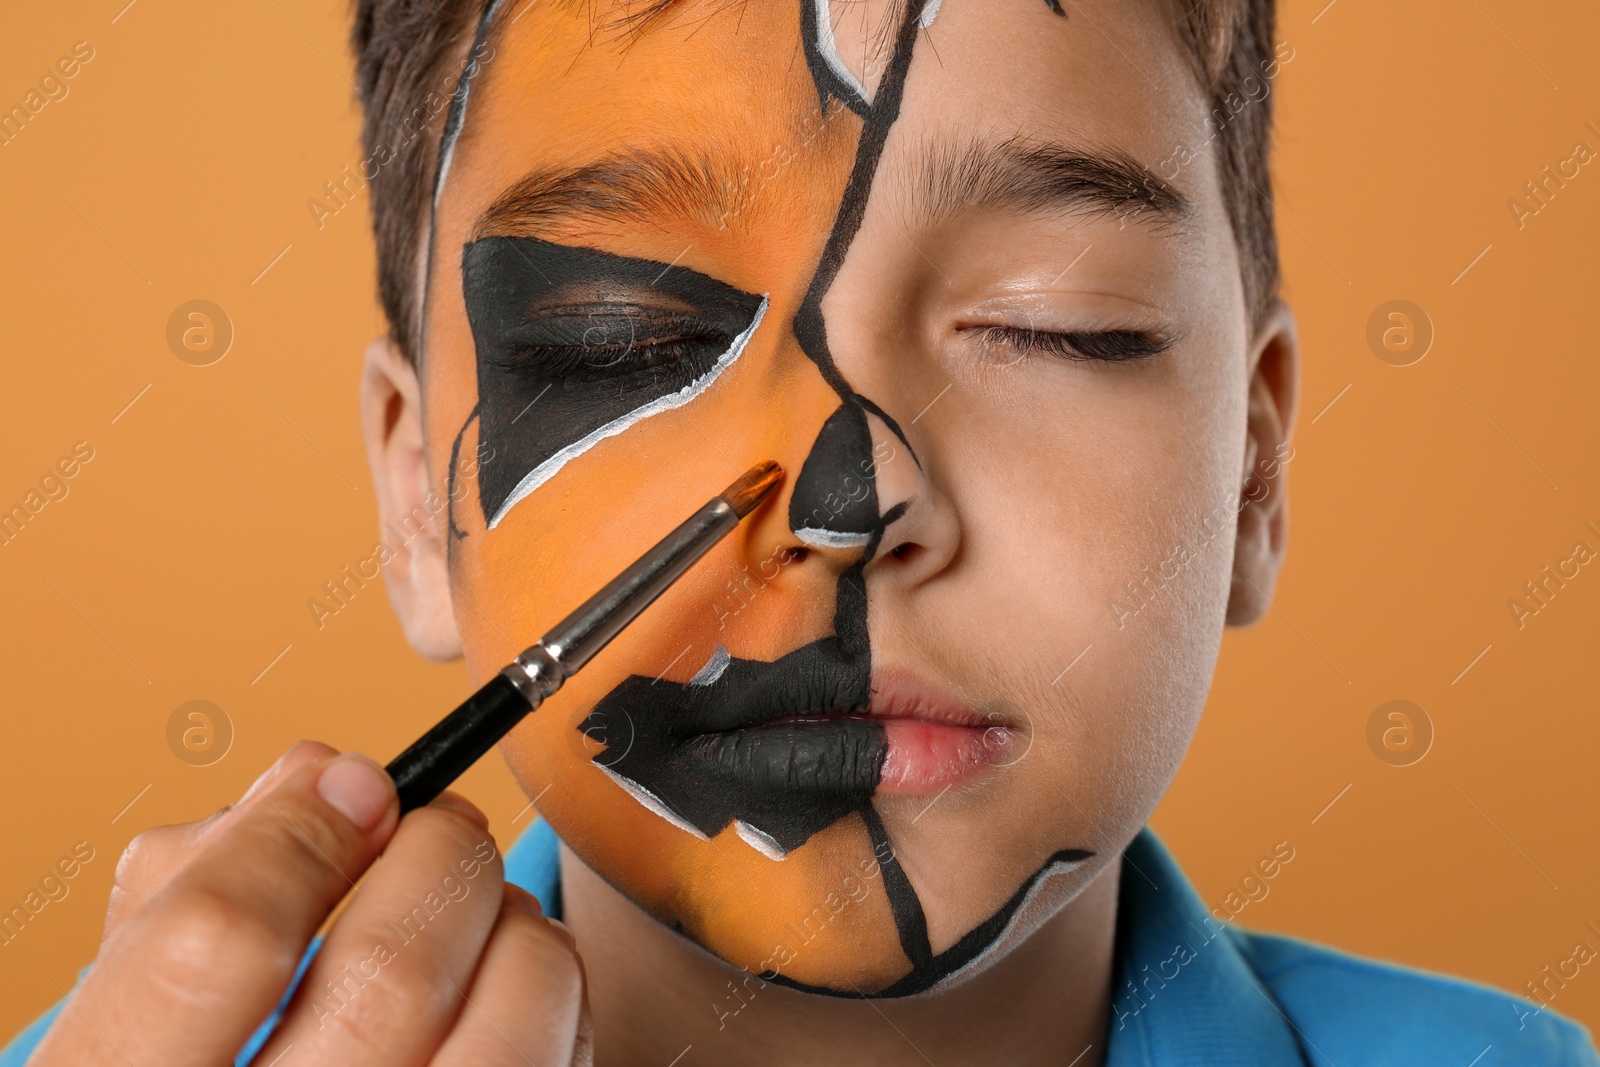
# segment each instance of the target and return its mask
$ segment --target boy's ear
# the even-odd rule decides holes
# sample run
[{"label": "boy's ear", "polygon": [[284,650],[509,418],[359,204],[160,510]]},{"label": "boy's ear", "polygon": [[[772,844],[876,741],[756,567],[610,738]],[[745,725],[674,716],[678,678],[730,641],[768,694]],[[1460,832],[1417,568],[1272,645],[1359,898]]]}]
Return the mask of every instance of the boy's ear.
[{"label": "boy's ear", "polygon": [[1241,502],[1226,623],[1238,626],[1252,624],[1267,612],[1286,544],[1286,466],[1294,454],[1289,442],[1298,394],[1299,351],[1295,320],[1289,309],[1279,301],[1264,320],[1253,341],[1248,388],[1246,447],[1240,485]]},{"label": "boy's ear", "polygon": [[389,337],[379,337],[368,345],[365,355],[360,398],[362,428],[378,504],[381,536],[392,554],[383,569],[389,598],[411,645],[426,658],[444,660],[460,657],[463,648],[453,611],[445,543],[447,518],[442,496],[432,490],[425,454],[419,381],[416,372]]}]

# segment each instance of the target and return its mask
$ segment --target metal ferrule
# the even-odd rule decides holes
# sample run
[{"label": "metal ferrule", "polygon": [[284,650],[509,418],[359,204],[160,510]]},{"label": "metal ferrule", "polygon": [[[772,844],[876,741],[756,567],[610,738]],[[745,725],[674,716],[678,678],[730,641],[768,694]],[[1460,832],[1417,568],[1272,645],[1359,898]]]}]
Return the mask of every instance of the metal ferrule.
[{"label": "metal ferrule", "polygon": [[564,683],[569,673],[555,656],[551,654],[542,642],[527,649],[500,672],[512,683],[528,702],[530,708],[537,708],[543,700],[556,692]]}]

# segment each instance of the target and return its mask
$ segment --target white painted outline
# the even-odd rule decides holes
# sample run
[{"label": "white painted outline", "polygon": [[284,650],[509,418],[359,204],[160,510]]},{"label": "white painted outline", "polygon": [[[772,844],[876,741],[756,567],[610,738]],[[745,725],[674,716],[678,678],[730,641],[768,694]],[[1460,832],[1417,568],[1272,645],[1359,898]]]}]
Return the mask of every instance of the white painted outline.
[{"label": "white painted outline", "polygon": [[742,820],[735,819],[734,824],[738,836],[752,848],[770,860],[781,862],[786,859],[786,853],[771,836]]},{"label": "white painted outline", "polygon": [[[1059,875],[1070,873],[1087,862],[1086,858],[1078,860],[1058,860],[1051,864],[1030,888],[997,937],[981,952],[961,967],[951,972],[938,981],[929,991],[947,989],[983,967],[1008,940],[1020,921],[1043,891],[1046,884]],[[1045,916],[1034,926],[1035,930],[1056,913],[1052,912],[1050,916]]]},{"label": "white painted outline", "polygon": [[[840,57],[831,22],[829,0],[814,0],[817,14],[817,50],[827,64],[842,81],[853,89],[869,107],[872,103],[872,96]],[[919,27],[925,30],[932,24],[938,13],[942,0],[927,0],[919,18]]]},{"label": "white painted outline", "polygon": [[721,644],[717,644],[712,654],[704,665],[690,680],[688,684],[694,686],[709,686],[719,679],[731,663],[732,657],[728,650]]},{"label": "white painted outline", "polygon": [[[470,71],[464,71],[461,86],[459,121],[454,130],[446,131],[448,137],[442,147],[442,154],[435,182],[435,190],[432,198],[433,210],[436,217],[443,190],[453,158],[456,144],[465,125],[472,83],[476,80],[478,68],[474,65]],[[493,0],[480,20],[479,26],[489,26],[497,16],[502,0]],[[469,53],[468,64],[477,64],[475,54],[477,43],[475,38],[473,45],[474,53]],[[430,262],[432,250],[430,246],[429,252]]]},{"label": "white painted outline", "polygon": [[645,808],[680,829],[700,840],[710,840],[705,834],[672,811],[660,798],[637,783],[613,771],[601,764],[595,762],[594,766],[603,772]]},{"label": "white painted outline", "polygon": [[820,55],[841,81],[855,91],[858,96],[870,106],[873,99],[865,87],[843,61],[838,52],[831,21],[829,0],[814,0],[817,14],[817,48]]},{"label": "white painted outline", "polygon": [[733,340],[729,348],[702,376],[680,390],[655,399],[598,428],[579,440],[559,450],[524,476],[488,523],[488,529],[494,529],[513,507],[552,478],[568,463],[604,440],[624,432],[645,419],[662,412],[682,407],[702,394],[730,366],[737,360],[763,319],[769,304],[769,294],[763,294],[750,325]]},{"label": "white painted outline", "polygon": [[867,533],[841,532],[809,527],[802,527],[794,531],[796,538],[808,545],[819,548],[838,549],[863,547],[869,543],[871,535]]},{"label": "white painted outline", "polygon": [[[676,827],[703,841],[709,840],[708,836],[676,814],[656,795],[636,782],[617,773],[603,765],[596,763],[597,767],[646,809]],[[770,860],[781,862],[786,859],[786,854],[774,838],[742,820],[735,819],[734,823],[737,834],[749,846]]]}]

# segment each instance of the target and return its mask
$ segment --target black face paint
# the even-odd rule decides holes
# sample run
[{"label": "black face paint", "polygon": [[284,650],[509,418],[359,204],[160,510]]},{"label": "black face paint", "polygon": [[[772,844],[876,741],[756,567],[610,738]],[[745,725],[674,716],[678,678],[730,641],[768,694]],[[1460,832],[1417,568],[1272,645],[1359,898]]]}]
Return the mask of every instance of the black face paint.
[{"label": "black face paint", "polygon": [[816,0],[802,0],[801,30],[807,64],[818,91],[820,112],[826,114],[830,97],[840,100],[857,115],[865,115],[870,107],[862,91],[833,65],[838,61],[836,53],[831,55],[823,43],[822,20],[829,18],[825,0],[821,3]]},{"label": "black face paint", "polygon": [[588,447],[656,411],[681,405],[711,382],[738,354],[764,307],[763,299],[686,268],[526,237],[488,237],[468,244],[463,251],[463,284],[467,313],[475,343],[479,396],[480,441],[494,448],[498,462],[482,471],[479,481],[484,520],[492,527],[506,510]]},{"label": "black face paint", "polygon": [[882,523],[875,486],[872,438],[865,413],[859,405],[845,404],[826,420],[793,485],[789,510],[789,525],[801,541],[815,547],[863,547]]},{"label": "black face paint", "polygon": [[452,440],[450,459],[447,476],[447,524],[450,536],[446,543],[447,558],[453,558],[454,542],[466,538],[466,533],[458,525],[455,514],[456,488],[458,481],[460,450],[466,432],[477,418],[479,407],[476,403]]},{"label": "black face paint", "polygon": [[1064,849],[1055,853],[989,918],[968,932],[944,952],[933,954],[928,947],[920,903],[901,874],[895,884],[889,881],[891,869],[898,874],[898,864],[892,858],[881,864],[902,944],[913,963],[911,971],[886,988],[876,991],[842,990],[800,982],[779,973],[763,974],[765,980],[802,991],[851,999],[886,998],[909,996],[926,992],[967,966],[998,942],[1015,916],[1033,893],[1049,875],[1093,857],[1094,852],[1081,849]]},{"label": "black face paint", "polygon": [[608,746],[593,761],[630,787],[635,796],[675,823],[709,838],[736,821],[744,838],[776,859],[801,846],[816,833],[857,811],[876,817],[870,806],[888,750],[883,724],[862,717],[870,701],[870,650],[866,621],[866,592],[862,570],[884,528],[899,512],[880,517],[874,484],[871,434],[862,409],[847,403],[826,420],[795,482],[790,504],[790,524],[802,541],[868,549],[838,580],[833,634],[770,662],[729,658],[713,680],[703,685],[632,676],[607,695],[578,727],[587,736]]},{"label": "black face paint", "polygon": [[709,838],[736,821],[757,832],[762,850],[780,856],[802,846],[811,836],[867,805],[879,782],[887,748],[882,724],[862,717],[869,699],[869,673],[864,657],[850,655],[837,637],[826,637],[769,663],[733,658],[713,683],[701,685],[632,676],[607,695],[578,728],[608,746],[593,762],[644,792],[668,818]]}]

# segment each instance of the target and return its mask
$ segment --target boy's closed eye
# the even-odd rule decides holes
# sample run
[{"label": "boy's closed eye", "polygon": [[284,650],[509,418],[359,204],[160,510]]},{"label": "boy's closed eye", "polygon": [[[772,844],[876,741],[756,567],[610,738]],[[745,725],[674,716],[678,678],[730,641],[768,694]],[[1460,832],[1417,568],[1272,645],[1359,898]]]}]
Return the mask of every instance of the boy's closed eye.
[{"label": "boy's closed eye", "polygon": [[984,325],[964,328],[968,332],[977,334],[982,344],[995,349],[1004,349],[1008,355],[1026,357],[1036,354],[1077,361],[1094,361],[1118,363],[1147,359],[1168,350],[1174,342],[1160,334],[1144,330],[1054,331],[1010,325]]},{"label": "boy's closed eye", "polygon": [[512,333],[516,346],[494,357],[499,365],[547,379],[560,379],[564,386],[603,381],[616,382],[622,386],[640,374],[651,381],[668,374],[690,380],[705,372],[735,336],[720,324],[692,313],[641,303],[572,304],[540,311]]}]

